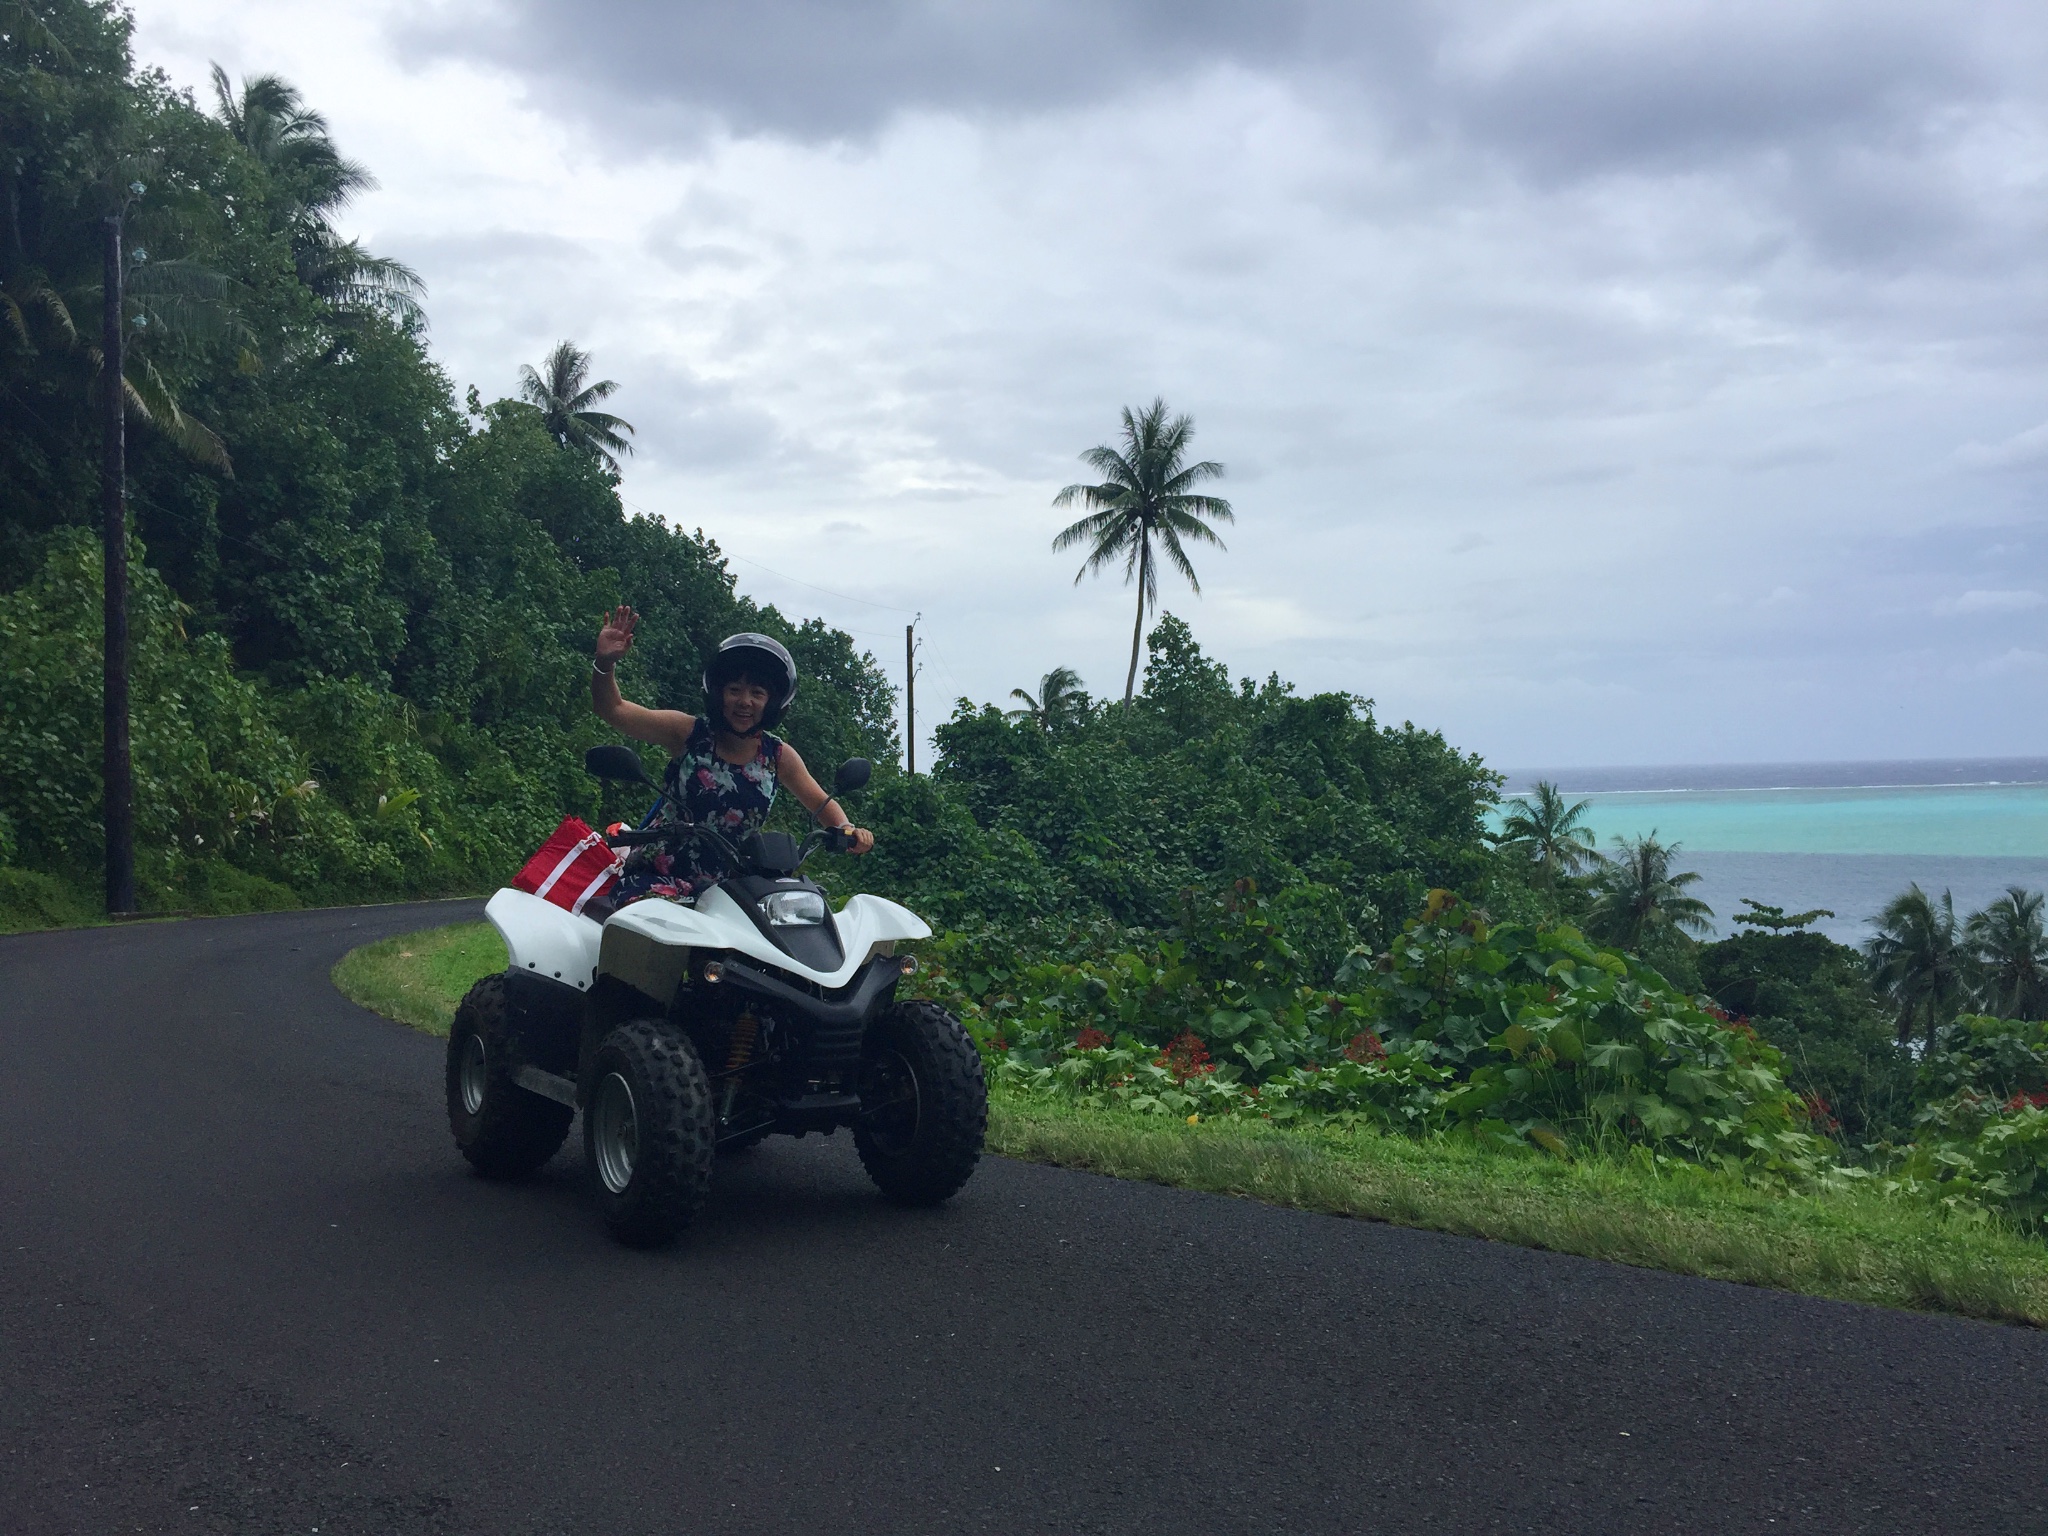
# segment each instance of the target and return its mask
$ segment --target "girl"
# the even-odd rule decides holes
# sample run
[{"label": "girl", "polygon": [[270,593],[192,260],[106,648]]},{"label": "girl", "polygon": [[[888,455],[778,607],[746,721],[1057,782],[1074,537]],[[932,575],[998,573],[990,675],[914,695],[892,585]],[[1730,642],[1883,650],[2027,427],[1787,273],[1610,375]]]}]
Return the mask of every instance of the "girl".
[{"label": "girl", "polygon": [[[780,782],[827,828],[851,828],[855,854],[873,848],[872,833],[852,827],[846,814],[815,780],[795,750],[770,732],[794,699],[797,675],[791,654],[770,636],[740,633],[725,639],[704,673],[704,714],[644,708],[623,699],[612,671],[630,650],[639,615],[623,604],[607,615],[597,641],[591,687],[593,709],[606,723],[626,736],[664,748],[672,756],[664,775],[660,820],[708,823],[734,842],[764,822]],[[650,895],[691,899],[729,872],[715,851],[707,868],[699,844],[687,843],[679,848],[655,843],[634,850],[611,897],[615,906]]]}]

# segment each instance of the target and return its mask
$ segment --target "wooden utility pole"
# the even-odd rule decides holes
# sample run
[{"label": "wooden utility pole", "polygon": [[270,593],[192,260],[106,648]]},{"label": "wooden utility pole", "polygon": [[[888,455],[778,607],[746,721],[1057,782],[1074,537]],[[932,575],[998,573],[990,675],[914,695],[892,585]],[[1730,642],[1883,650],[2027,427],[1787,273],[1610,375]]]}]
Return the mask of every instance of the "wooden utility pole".
[{"label": "wooden utility pole", "polygon": [[102,413],[101,495],[103,531],[104,619],[103,668],[103,817],[105,852],[105,902],[110,915],[135,911],[125,504],[125,435],[122,213],[117,210],[103,220]]},{"label": "wooden utility pole", "polygon": [[914,631],[915,625],[915,621],[906,626],[906,724],[905,728],[907,773],[915,776],[915,731],[914,686],[916,672]]}]

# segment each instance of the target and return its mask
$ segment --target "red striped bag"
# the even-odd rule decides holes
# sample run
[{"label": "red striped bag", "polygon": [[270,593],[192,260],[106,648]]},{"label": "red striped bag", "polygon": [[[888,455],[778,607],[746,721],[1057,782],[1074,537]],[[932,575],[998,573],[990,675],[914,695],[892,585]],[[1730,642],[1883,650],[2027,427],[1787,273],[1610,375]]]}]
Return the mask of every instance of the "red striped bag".
[{"label": "red striped bag", "polygon": [[605,842],[604,836],[574,816],[565,819],[510,882],[515,889],[534,894],[579,915],[591,899],[614,881],[623,862]]}]

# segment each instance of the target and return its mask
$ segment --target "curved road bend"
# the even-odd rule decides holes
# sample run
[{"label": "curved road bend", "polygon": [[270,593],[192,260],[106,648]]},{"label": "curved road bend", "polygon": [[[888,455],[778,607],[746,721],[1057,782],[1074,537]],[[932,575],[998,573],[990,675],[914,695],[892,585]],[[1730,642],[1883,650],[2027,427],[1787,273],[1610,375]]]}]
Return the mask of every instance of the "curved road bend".
[{"label": "curved road bend", "polygon": [[469,1177],[442,1124],[439,1042],[363,1013],[330,989],[328,967],[355,943],[476,912],[475,903],[273,915],[0,939],[0,1531],[15,1533],[696,1533],[2043,1531],[2048,1337],[2014,1329],[1837,1304],[995,1160],[944,1210],[900,1213],[872,1194],[845,1138],[771,1143],[724,1166],[715,1203],[693,1238],[654,1256],[613,1247],[582,1196],[575,1143],[539,1181],[499,1188]]}]

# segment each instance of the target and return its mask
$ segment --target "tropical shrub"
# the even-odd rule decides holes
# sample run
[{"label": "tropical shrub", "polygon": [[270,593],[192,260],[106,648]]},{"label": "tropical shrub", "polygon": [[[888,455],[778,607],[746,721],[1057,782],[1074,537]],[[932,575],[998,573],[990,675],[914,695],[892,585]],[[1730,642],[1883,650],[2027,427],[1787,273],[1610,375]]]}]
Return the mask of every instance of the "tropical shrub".
[{"label": "tropical shrub", "polygon": [[2048,1023],[1965,1014],[1937,1034],[1936,1050],[1922,1059],[1918,1073],[1920,1098],[1932,1106],[1959,1100],[2004,1104],[2017,1099],[2038,1099],[2048,1094]]},{"label": "tropical shrub", "polygon": [[[132,750],[138,879],[161,896],[173,896],[222,860],[257,861],[287,838],[320,845],[338,829],[318,815],[308,815],[303,760],[267,713],[260,689],[236,676],[225,641],[185,633],[186,610],[140,559],[133,564],[130,600],[133,711]],[[11,828],[19,862],[86,889],[85,908],[95,908],[102,850],[100,811],[101,558],[98,544],[81,530],[62,530],[50,539],[46,556],[28,583],[0,597],[0,649],[9,659],[0,673],[0,761],[11,766],[0,778],[0,813]]]},{"label": "tropical shrub", "polygon": [[1959,1214],[1980,1218],[1996,1216],[2033,1229],[2048,1221],[2048,1024],[1965,1014],[1936,1035],[1936,1049],[1919,1064],[1919,1089],[1925,1105],[1916,1116],[1914,1142],[1900,1153],[1882,1186],[1896,1195],[1931,1201]]},{"label": "tropical shrub", "polygon": [[1862,955],[1813,931],[1746,932],[1700,947],[1697,958],[1702,986],[1724,1010],[1745,1020],[1783,1054],[1785,1079],[1820,1112],[1840,1122],[1842,1138],[1851,1145],[1909,1140],[1916,1103],[1914,1058],[1897,1043],[1891,1010],[1869,983]]},{"label": "tropical shrub", "polygon": [[1811,1175],[1831,1159],[1804,1103],[1784,1084],[1781,1055],[1746,1026],[1696,1004],[1638,961],[1591,945],[1573,929],[1496,925],[1440,889],[1383,954],[1354,953],[1330,988],[1315,986],[1270,904],[1247,882],[1219,896],[1189,896],[1172,934],[1146,949],[1020,965],[1007,971],[949,967],[946,945],[937,947],[938,982],[994,1057],[997,1078],[1018,1090],[1165,1113],[1346,1121],[1399,1129],[1450,1129],[1498,1144],[1550,1149],[1637,1143],[1669,1157],[1789,1176]]},{"label": "tropical shrub", "polygon": [[1617,951],[1596,948],[1570,927],[1492,926],[1448,892],[1433,892],[1423,913],[1405,927],[1400,941],[1375,962],[1387,1044],[1445,1068],[1460,1080],[1444,1097],[1443,1110],[1474,1131],[1537,1141],[1640,1143],[1683,1158],[1786,1172],[1811,1172],[1829,1153],[1809,1128],[1806,1109],[1783,1081],[1781,1055],[1749,1029],[1677,992],[1657,971]]},{"label": "tropical shrub", "polygon": [[1922,1121],[1921,1132],[1882,1186],[1894,1194],[1934,1202],[1956,1213],[1980,1218],[1995,1215],[2036,1230],[2048,1219],[2048,1111],[2030,1098],[2018,1096],[2003,1102],[1989,1099],[1953,1101],[1930,1107]]}]

